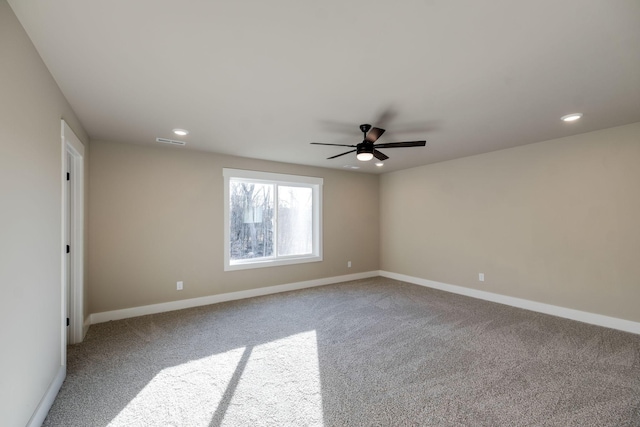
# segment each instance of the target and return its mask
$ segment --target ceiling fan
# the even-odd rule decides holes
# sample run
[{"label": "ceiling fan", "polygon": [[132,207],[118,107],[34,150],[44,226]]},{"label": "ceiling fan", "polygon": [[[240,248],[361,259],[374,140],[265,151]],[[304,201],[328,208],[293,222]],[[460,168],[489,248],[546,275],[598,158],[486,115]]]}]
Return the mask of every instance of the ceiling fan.
[{"label": "ceiling fan", "polygon": [[386,130],[384,129],[373,127],[369,124],[361,124],[360,129],[363,133],[363,141],[356,145],[337,144],[312,142],[311,144],[319,145],[342,146],[355,148],[355,149],[327,158],[328,159],[333,159],[353,152],[357,152],[357,159],[361,161],[368,161],[374,158],[383,161],[390,158],[378,150],[378,148],[387,148],[416,147],[425,146],[426,141],[414,141],[374,144]]}]

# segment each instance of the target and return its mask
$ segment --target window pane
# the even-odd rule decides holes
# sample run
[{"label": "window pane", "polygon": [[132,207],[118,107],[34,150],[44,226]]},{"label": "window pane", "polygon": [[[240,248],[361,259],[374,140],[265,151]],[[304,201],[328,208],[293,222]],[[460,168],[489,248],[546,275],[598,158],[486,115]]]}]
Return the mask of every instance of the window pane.
[{"label": "window pane", "polygon": [[249,183],[231,179],[229,188],[230,200],[229,218],[230,222],[230,260],[250,259],[270,257],[274,256],[273,233],[273,212],[274,186],[269,184]]},{"label": "window pane", "polygon": [[224,168],[225,193],[224,214],[225,222],[224,239],[224,270],[228,271],[322,261],[321,223],[323,178]]},{"label": "window pane", "polygon": [[282,256],[311,254],[313,246],[313,218],[312,213],[313,193],[311,188],[305,187],[278,186],[278,255]]}]

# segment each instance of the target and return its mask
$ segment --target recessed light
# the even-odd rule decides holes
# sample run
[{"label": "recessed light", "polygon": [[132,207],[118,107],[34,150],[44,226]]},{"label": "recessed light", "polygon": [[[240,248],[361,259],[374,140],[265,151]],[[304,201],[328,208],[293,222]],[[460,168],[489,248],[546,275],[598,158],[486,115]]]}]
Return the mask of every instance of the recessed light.
[{"label": "recessed light", "polygon": [[381,167],[385,164],[381,162],[377,162],[375,165],[378,167]]},{"label": "recessed light", "polygon": [[186,136],[189,132],[187,130],[183,129],[175,128],[177,129],[173,129],[173,133],[180,136]]},{"label": "recessed light", "polygon": [[571,113],[573,114],[569,114],[562,117],[561,118],[562,121],[569,122],[575,121],[580,119],[583,115],[582,113]]}]

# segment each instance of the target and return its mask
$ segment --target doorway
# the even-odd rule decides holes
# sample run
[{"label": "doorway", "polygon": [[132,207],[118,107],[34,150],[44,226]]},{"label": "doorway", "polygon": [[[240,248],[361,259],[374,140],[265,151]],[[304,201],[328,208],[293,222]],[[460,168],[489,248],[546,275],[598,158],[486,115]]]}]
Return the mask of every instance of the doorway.
[{"label": "doorway", "polygon": [[86,331],[84,319],[84,146],[64,120],[62,120],[63,189],[62,211],[62,250],[63,254],[62,267],[62,319],[63,323],[62,334],[63,360],[66,360],[66,345],[82,342]]}]

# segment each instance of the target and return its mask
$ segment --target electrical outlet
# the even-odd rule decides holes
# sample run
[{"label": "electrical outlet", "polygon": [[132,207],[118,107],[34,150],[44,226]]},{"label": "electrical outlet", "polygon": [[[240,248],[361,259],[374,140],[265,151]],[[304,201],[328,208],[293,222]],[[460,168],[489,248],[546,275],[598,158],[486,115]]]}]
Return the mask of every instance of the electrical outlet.
[{"label": "electrical outlet", "polygon": [[352,264],[351,265],[351,261],[348,261],[347,263],[347,267],[350,268],[351,268]]},{"label": "electrical outlet", "polygon": [[484,282],[485,280],[485,278],[484,273],[479,273],[478,278],[478,279],[480,282]]},{"label": "electrical outlet", "polygon": [[177,284],[177,290],[183,290],[183,281],[178,281]]}]

